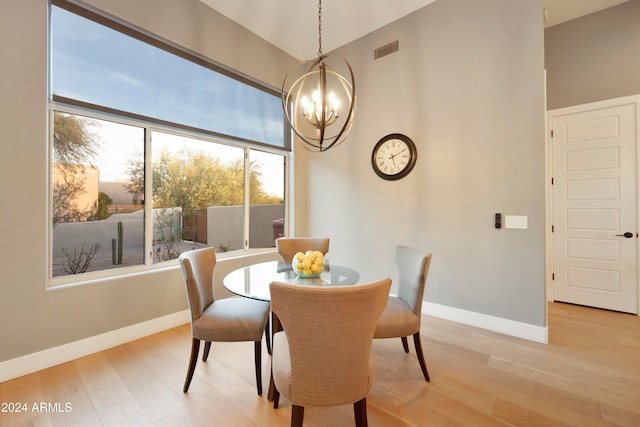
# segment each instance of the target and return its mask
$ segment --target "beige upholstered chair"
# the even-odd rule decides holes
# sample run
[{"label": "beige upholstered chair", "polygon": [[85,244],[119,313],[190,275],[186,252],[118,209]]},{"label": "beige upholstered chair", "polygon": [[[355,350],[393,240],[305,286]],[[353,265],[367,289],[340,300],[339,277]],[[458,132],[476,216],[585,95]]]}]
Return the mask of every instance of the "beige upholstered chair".
[{"label": "beige upholstered chair", "polygon": [[191,312],[192,346],[191,357],[183,390],[187,392],[193,376],[198,357],[201,339],[205,341],[205,348],[203,354],[203,361],[207,360],[212,341],[221,342],[253,341],[255,345],[255,363],[256,379],[258,395],[262,395],[261,356],[261,346],[262,334],[266,327],[270,309],[270,303],[246,298],[226,298],[215,301],[213,287],[213,273],[216,262],[215,248],[210,247],[182,253],[179,257]]},{"label": "beige upholstered chair", "polygon": [[272,372],[276,387],[273,406],[277,409],[280,393],[292,403],[292,426],[302,426],[304,406],[331,406],[353,403],[357,426],[367,426],[366,397],[372,384],[373,362],[371,351],[373,335],[378,319],[385,306],[391,283],[391,278],[370,284],[338,287],[322,287],[272,282],[270,286],[272,311],[278,316],[284,330],[275,334],[273,343]]},{"label": "beige upholstered chair", "polygon": [[405,246],[398,246],[396,250],[395,259],[399,272],[398,292],[397,297],[389,296],[387,305],[381,316],[373,338],[401,338],[405,352],[409,352],[407,337],[413,335],[417,356],[422,372],[426,381],[430,380],[423,353],[420,336],[421,316],[421,310],[425,285],[430,265],[432,254],[418,249]]},{"label": "beige upholstered chair", "polygon": [[326,255],[329,250],[329,238],[312,238],[308,237],[292,238],[286,238],[284,237],[276,239],[276,247],[279,253],[285,262],[290,264],[294,256],[298,252],[303,252],[307,250],[317,250]]}]

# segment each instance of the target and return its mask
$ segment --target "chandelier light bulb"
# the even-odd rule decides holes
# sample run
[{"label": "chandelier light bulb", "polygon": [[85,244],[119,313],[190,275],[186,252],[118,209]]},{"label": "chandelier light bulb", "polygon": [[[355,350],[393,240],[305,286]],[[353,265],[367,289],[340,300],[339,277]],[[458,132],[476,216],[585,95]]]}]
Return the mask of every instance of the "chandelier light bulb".
[{"label": "chandelier light bulb", "polygon": [[322,128],[323,118],[325,126],[329,126],[335,122],[339,117],[339,102],[334,93],[335,92],[330,92],[327,97],[328,99],[323,108],[323,100],[319,91],[315,89],[311,95],[312,101],[310,102],[307,96],[302,96],[300,103],[303,116],[307,121],[309,123],[317,129]]}]

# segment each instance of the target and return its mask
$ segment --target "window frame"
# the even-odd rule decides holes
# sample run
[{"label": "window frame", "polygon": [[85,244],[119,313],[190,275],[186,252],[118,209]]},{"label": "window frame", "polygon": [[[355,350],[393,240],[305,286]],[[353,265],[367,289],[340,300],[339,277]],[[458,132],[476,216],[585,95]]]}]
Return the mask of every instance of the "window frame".
[{"label": "window frame", "polygon": [[[53,200],[53,185],[51,173],[53,154],[54,111],[143,128],[145,136],[144,148],[145,176],[145,200],[152,200],[152,185],[151,138],[154,131],[162,132],[243,149],[245,174],[243,249],[219,254],[219,258],[241,257],[253,253],[274,251],[276,248],[250,248],[249,236],[250,232],[250,173],[251,151],[256,150],[283,156],[284,171],[283,196],[285,228],[289,222],[289,186],[290,162],[292,158],[292,134],[287,121],[283,118],[284,136],[283,147],[197,128],[89,103],[52,94],[51,79],[51,56],[49,51],[48,88],[48,101],[47,112],[48,120],[47,193],[48,197],[47,204],[47,288],[68,285],[77,285],[95,281],[175,267],[179,263],[176,259],[157,263],[153,262],[152,246],[153,234],[153,203],[144,203],[144,262],[138,265],[53,277],[53,231],[51,207]],[[68,0],[50,0],[50,4],[54,5],[178,56],[280,98],[280,90],[272,88],[190,51],[161,39],[142,30],[123,23],[115,18]]]}]

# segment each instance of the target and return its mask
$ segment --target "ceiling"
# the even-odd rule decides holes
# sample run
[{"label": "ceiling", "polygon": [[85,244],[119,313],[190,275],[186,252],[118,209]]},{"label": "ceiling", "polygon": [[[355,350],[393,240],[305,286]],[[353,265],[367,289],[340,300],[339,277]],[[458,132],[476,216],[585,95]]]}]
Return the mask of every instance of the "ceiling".
[{"label": "ceiling", "polygon": [[[314,58],[318,50],[318,3],[314,0],[199,0],[205,4],[300,60]],[[322,52],[329,52],[409,14],[435,1],[430,0],[324,0],[322,4]],[[554,25],[623,3],[629,0],[543,0],[546,18],[545,27]]]},{"label": "ceiling", "polygon": [[545,28],[583,16],[609,8],[628,1],[629,0],[543,0],[543,5],[546,10],[544,11],[545,17]]}]

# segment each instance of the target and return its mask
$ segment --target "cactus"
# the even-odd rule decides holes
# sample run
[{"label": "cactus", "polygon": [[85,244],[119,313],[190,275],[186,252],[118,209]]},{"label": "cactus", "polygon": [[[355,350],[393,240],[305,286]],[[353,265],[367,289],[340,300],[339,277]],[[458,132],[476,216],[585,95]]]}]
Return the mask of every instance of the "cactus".
[{"label": "cactus", "polygon": [[117,257],[117,261],[118,265],[122,264],[123,252],[123,225],[121,221],[119,221],[118,224],[118,242]]},{"label": "cactus", "polygon": [[117,225],[117,241],[115,237],[112,240],[112,262],[114,265],[118,265],[122,264],[123,252],[123,225],[120,220]]}]

